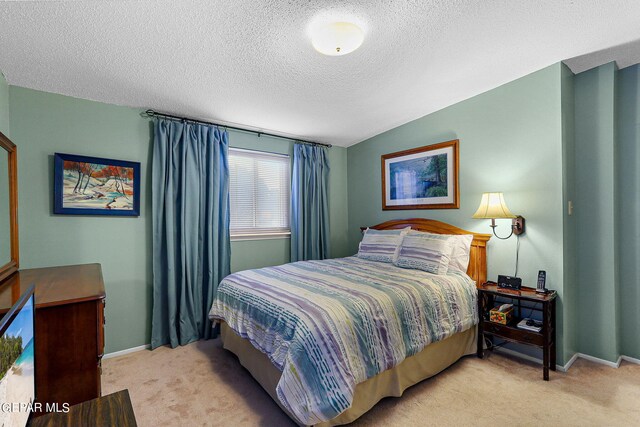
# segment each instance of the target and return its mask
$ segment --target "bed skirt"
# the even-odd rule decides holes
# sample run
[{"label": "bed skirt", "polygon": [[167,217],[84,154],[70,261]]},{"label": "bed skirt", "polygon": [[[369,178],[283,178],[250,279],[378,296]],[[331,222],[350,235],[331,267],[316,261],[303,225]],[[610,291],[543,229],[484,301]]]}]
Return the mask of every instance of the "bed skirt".
[{"label": "bed skirt", "polygon": [[[444,370],[465,355],[476,353],[476,341],[477,327],[473,327],[465,331],[458,333],[444,340],[429,345],[419,353],[407,358],[397,366],[387,370],[357,385],[354,396],[352,406],[333,419],[317,425],[322,427],[346,424],[352,422],[368,411],[382,398],[390,396],[400,397],[405,389]],[[221,336],[225,349],[235,354],[241,363],[267,392],[278,405],[296,422],[296,418],[283,408],[276,395],[276,386],[279,381],[281,373],[271,362],[266,355],[258,350],[247,340],[236,334],[225,322],[221,322]]]}]

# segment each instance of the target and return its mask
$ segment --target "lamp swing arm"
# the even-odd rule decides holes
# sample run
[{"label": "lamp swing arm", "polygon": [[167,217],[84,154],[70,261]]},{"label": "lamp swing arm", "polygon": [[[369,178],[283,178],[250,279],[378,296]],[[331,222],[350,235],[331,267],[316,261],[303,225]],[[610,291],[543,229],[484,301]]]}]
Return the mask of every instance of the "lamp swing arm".
[{"label": "lamp swing arm", "polygon": [[495,237],[501,240],[506,240],[510,238],[514,234],[517,236],[524,232],[524,219],[522,216],[518,216],[512,219],[511,232],[507,237],[501,237],[496,234],[496,229],[497,225],[495,223],[495,218],[491,218],[491,226],[493,233]]}]

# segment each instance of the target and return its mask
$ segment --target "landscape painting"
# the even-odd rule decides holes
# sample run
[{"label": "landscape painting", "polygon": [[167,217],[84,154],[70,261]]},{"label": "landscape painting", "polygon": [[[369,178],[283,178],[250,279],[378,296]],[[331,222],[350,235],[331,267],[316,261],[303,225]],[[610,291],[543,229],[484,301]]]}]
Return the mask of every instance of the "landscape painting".
[{"label": "landscape painting", "polygon": [[140,163],[133,162],[55,153],[54,159],[54,213],[59,214],[116,215],[139,216]]},{"label": "landscape painting", "polygon": [[388,154],[382,156],[382,173],[383,209],[423,209],[446,208],[459,208],[458,167],[458,140]]},{"label": "landscape painting", "polygon": [[448,167],[446,154],[438,154],[438,155],[390,163],[390,200],[417,199],[435,197],[445,197],[448,195],[447,176],[447,171]]}]

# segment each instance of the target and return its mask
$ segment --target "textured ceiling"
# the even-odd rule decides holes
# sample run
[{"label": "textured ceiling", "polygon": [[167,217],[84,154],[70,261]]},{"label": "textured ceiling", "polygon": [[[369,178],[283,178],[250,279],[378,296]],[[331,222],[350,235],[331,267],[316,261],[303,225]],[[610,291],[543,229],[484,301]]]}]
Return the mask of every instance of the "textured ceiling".
[{"label": "textured ceiling", "polygon": [[[154,109],[186,116],[247,126],[286,135],[347,146],[567,58],[571,58],[640,39],[640,0],[530,0],[314,1],[310,0],[154,1],[123,1],[13,2],[0,0],[0,67],[10,84],[115,104]],[[312,48],[308,34],[309,25],[335,19],[356,21],[366,32],[364,44],[354,53],[340,57],[321,56]]]}]

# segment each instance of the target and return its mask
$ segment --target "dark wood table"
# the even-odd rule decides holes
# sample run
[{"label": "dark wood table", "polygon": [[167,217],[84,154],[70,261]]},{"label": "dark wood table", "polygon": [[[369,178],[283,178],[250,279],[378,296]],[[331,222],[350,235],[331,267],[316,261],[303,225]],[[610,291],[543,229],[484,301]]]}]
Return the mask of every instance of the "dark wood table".
[{"label": "dark wood table", "polygon": [[75,405],[101,396],[101,360],[104,349],[104,306],[106,296],[100,264],[77,265],[28,269],[20,270],[0,284],[0,315],[9,310],[12,305],[31,284],[35,284],[35,382],[37,402],[45,408],[49,405]]},{"label": "dark wood table", "polygon": [[[497,337],[512,342],[535,346],[543,349],[543,379],[549,381],[549,370],[556,371],[556,291],[550,291],[545,294],[536,292],[535,288],[523,287],[519,290],[513,290],[501,288],[494,284],[485,283],[477,286],[478,292],[478,309],[479,317],[477,349],[477,356],[482,359],[484,351],[484,336]],[[515,308],[515,314],[509,323],[504,325],[490,321],[489,311],[496,305],[495,298],[510,299]],[[542,313],[542,330],[538,332],[521,329],[516,326],[522,319],[522,313],[525,310],[537,311]]]},{"label": "dark wood table", "polygon": [[127,389],[75,405],[70,407],[68,413],[50,413],[33,419],[29,425],[32,427],[83,427],[87,426],[106,427],[136,427],[137,425],[129,394]]}]

